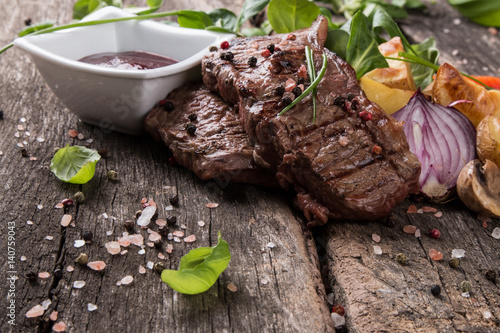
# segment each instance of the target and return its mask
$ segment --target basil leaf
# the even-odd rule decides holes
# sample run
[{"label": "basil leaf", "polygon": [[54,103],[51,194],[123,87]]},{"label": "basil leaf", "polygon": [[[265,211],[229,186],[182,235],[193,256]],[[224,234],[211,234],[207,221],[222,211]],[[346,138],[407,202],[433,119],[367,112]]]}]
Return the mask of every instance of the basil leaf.
[{"label": "basil leaf", "polygon": [[191,250],[189,253],[182,257],[178,271],[172,270],[163,270],[161,274],[162,281],[168,284],[173,289],[181,293],[193,295],[201,293],[207,290],[215,283],[219,276],[227,267],[231,258],[228,243],[222,239],[220,231],[218,233],[218,244],[214,247],[203,247]]},{"label": "basil leaf", "polygon": [[358,80],[359,79],[368,72],[376,68],[380,68],[389,67],[387,62],[378,49],[378,44],[370,30],[367,19],[362,12],[359,12],[354,15],[350,24],[350,34],[349,41],[347,45],[346,56],[346,61],[355,69]]},{"label": "basil leaf", "polygon": [[231,31],[236,32],[237,26],[237,16],[231,11],[224,8],[220,8],[212,11],[208,13],[208,15],[214,24],[214,25]]},{"label": "basil leaf", "polygon": [[312,23],[320,14],[320,8],[314,3],[307,0],[271,0],[268,7],[268,18],[274,30],[278,33],[288,33],[303,28],[310,27]]},{"label": "basil leaf", "polygon": [[238,18],[235,31],[238,32],[241,27],[248,19],[257,14],[261,11],[268,5],[270,0],[246,0],[243,4],[240,14]]},{"label": "basil leaf", "polygon": [[67,143],[66,147],[58,150],[52,159],[50,166],[51,171],[55,174],[56,177],[65,182],[76,184],[84,184],[94,177],[95,170],[95,166],[100,157],[100,155],[94,150],[81,146],[74,146],[70,147]]},{"label": "basil leaf", "polygon": [[28,26],[21,30],[18,34],[19,38],[24,36],[40,30],[54,26],[56,23],[56,21],[52,20],[48,21],[45,21],[33,24]]},{"label": "basil leaf", "polygon": [[325,43],[325,47],[331,51],[335,53],[341,58],[346,60],[346,55],[347,45],[349,41],[349,33],[344,30],[340,29],[328,30],[327,38]]},{"label": "basil leaf", "polygon": [[[415,50],[417,56],[434,64],[438,64],[439,51],[436,47],[436,43],[433,37],[428,38],[419,44],[413,45],[413,49]],[[416,86],[424,88],[431,83],[433,76],[435,72],[431,67],[418,64],[412,63],[410,65]]]},{"label": "basil leaf", "polygon": [[77,0],[74,5],[73,10],[73,19],[80,20],[84,17],[96,10],[107,6],[108,4],[106,2],[99,0]]},{"label": "basil leaf", "polygon": [[363,12],[371,23],[372,29],[376,34],[380,44],[386,41],[386,40],[378,36],[382,35],[382,30],[385,30],[390,37],[394,37],[399,36],[407,49],[410,44],[402,32],[397,24],[390,15],[385,9],[377,5],[371,5],[367,6]]},{"label": "basil leaf", "polygon": [[186,10],[182,10],[178,12],[178,22],[181,27],[191,28],[198,29],[204,29],[207,27],[214,25],[208,14],[202,11]]}]

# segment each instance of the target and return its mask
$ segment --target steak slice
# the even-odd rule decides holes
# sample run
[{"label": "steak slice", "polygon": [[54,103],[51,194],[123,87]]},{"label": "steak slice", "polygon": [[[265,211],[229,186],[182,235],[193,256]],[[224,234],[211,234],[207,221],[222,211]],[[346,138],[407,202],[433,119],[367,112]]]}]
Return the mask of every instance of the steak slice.
[{"label": "steak slice", "polygon": [[226,185],[230,182],[243,182],[269,186],[277,185],[275,174],[275,170],[268,165],[257,165],[258,156],[254,154],[254,148],[248,136],[241,125],[238,114],[226,103],[222,99],[200,83],[190,83],[182,87],[174,90],[165,98],[163,106],[156,106],[148,115],[145,121],[146,130],[157,140],[162,140],[169,148],[179,164],[191,170],[202,180],[216,179],[219,185]]},{"label": "steak slice", "polygon": [[[278,166],[277,178],[283,187],[295,189],[298,193],[297,202],[313,225],[326,223],[327,219],[376,220],[386,217],[409,193],[418,191],[418,181],[420,165],[417,159],[409,150],[401,124],[385,114],[379,106],[368,100],[358,84],[354,70],[342,59],[323,47],[327,31],[326,19],[320,17],[310,28],[291,34],[279,34],[270,36],[233,39],[228,49],[212,52],[202,60],[203,82],[227,102],[238,106],[243,127],[255,144],[256,151],[267,163]],[[309,84],[305,61],[305,45],[313,49],[316,74],[320,71],[323,53],[327,56],[328,61],[326,73],[317,88],[316,101],[316,118],[314,122],[311,93],[281,117],[277,115],[294,96],[292,88]],[[274,48],[274,52],[269,56],[265,50]]]}]

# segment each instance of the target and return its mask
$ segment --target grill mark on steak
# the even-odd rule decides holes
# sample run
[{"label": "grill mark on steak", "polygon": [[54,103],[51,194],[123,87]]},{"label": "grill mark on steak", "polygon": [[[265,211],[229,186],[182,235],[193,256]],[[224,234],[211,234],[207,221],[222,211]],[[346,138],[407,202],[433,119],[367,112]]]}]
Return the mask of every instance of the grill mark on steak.
[{"label": "grill mark on steak", "polygon": [[[295,40],[287,40],[285,35],[232,39],[229,50],[234,56],[231,61],[221,60],[219,51],[209,54],[202,62],[203,79],[205,84],[229,103],[239,105],[240,119],[244,129],[251,139],[257,143],[256,151],[269,164],[278,166],[277,179],[284,188],[294,187],[298,194],[297,201],[312,225],[325,223],[327,219],[376,220],[387,216],[409,193],[418,191],[419,162],[409,150],[401,124],[385,114],[381,108],[367,99],[359,86],[354,70],[344,61],[323,47],[327,29],[326,19],[320,18],[314,23],[312,28],[298,31]],[[329,60],[325,75],[318,86],[316,95],[317,111],[316,122],[312,122],[312,95],[307,96],[283,116],[276,116],[285,106],[281,96],[276,93],[276,88],[284,85],[290,78],[297,82],[302,78],[306,86],[310,83],[300,70],[305,62],[304,49],[306,45],[312,47],[316,71],[321,67],[321,56],[324,52]],[[267,58],[259,53],[271,43],[280,49]],[[255,67],[243,66],[251,55],[258,59]],[[287,63],[287,71],[273,69],[277,64]],[[383,149],[379,154],[372,152],[375,144]],[[361,111],[370,113],[371,119],[360,117]]]},{"label": "grill mark on steak", "polygon": [[[257,165],[259,156],[255,154],[253,144],[242,127],[237,113],[217,95],[212,92],[200,83],[190,83],[186,86],[173,90],[164,101],[173,103],[174,109],[168,113],[162,106],[155,107],[148,115],[145,121],[146,130],[157,140],[162,140],[170,149],[179,164],[191,170],[202,180],[217,179],[219,183],[227,185],[228,182],[244,182],[267,186],[273,186],[277,185],[272,166],[263,164]],[[197,127],[194,134],[190,134],[185,126],[190,123]]]}]

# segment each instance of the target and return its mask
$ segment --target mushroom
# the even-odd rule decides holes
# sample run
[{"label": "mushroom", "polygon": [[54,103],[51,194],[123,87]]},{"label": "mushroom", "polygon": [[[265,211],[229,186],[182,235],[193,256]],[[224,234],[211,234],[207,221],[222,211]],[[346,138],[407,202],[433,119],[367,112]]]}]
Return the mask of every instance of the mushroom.
[{"label": "mushroom", "polygon": [[460,172],[457,183],[457,189],[458,195],[462,201],[468,208],[477,213],[481,213],[490,216],[500,217],[500,170],[496,164],[487,159],[483,166],[480,160],[476,159],[469,162]]}]

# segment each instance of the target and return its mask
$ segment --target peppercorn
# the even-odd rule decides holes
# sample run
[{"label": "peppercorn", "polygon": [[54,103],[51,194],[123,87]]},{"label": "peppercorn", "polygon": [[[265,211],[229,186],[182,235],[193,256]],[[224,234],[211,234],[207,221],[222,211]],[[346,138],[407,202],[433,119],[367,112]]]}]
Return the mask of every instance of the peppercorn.
[{"label": "peppercorn", "polygon": [[27,276],[25,276],[29,283],[34,284],[37,282],[38,276],[35,272],[30,272],[25,275]]},{"label": "peppercorn", "polygon": [[179,203],[179,198],[177,194],[174,195],[169,198],[169,200],[170,204],[174,206],[177,206]]},{"label": "peppercorn", "polygon": [[382,148],[380,146],[376,145],[374,145],[372,151],[374,154],[379,155],[381,154],[382,150]]},{"label": "peppercorn", "polygon": [[157,240],[153,242],[155,248],[159,250],[161,250],[163,243],[164,242],[160,239]]},{"label": "peppercorn", "polygon": [[289,97],[284,97],[282,100],[283,105],[286,106],[287,106],[292,103],[292,99]]},{"label": "peppercorn", "polygon": [[3,120],[4,118],[4,111],[2,110],[0,110],[0,120]]},{"label": "peppercorn", "polygon": [[279,86],[275,88],[275,94],[281,96],[285,93],[285,87],[283,86]]},{"label": "peppercorn", "polygon": [[234,58],[234,54],[232,52],[228,51],[229,52],[225,52],[221,53],[220,58],[221,59],[227,61],[232,61]]},{"label": "peppercorn", "polygon": [[460,263],[460,262],[459,258],[454,257],[452,258],[448,261],[450,267],[454,268],[458,268]]},{"label": "peppercorn", "polygon": [[186,124],[185,128],[188,133],[188,134],[193,135],[195,134],[196,130],[196,125],[192,123],[187,123],[189,124]]},{"label": "peppercorn", "polygon": [[300,96],[302,93],[302,89],[300,87],[296,86],[297,87],[293,88],[292,92],[295,96],[296,97]]},{"label": "peppercorn", "polygon": [[273,44],[269,44],[266,48],[271,52],[269,53],[274,53],[275,49],[275,45]]},{"label": "peppercorn", "polygon": [[106,148],[100,148],[98,152],[99,155],[103,158],[107,158],[108,154],[108,152]]},{"label": "peppercorn", "polygon": [[495,271],[491,269],[489,270],[485,273],[486,280],[487,279],[492,282],[495,283],[496,281],[496,275],[497,275]]},{"label": "peppercorn", "polygon": [[29,18],[24,21],[24,22],[26,26],[30,26],[32,24],[32,20],[33,19]]},{"label": "peppercorn", "polygon": [[54,270],[53,273],[54,277],[57,279],[61,279],[63,277],[63,273],[61,269],[58,268]]},{"label": "peppercorn", "polygon": [[197,115],[193,113],[194,114],[189,114],[188,117],[189,120],[192,121],[196,121],[197,119]]},{"label": "peppercorn", "polygon": [[261,51],[261,56],[266,57],[266,58],[270,56],[271,52],[267,49],[265,49]]},{"label": "peppercorn", "polygon": [[464,293],[469,293],[471,291],[472,287],[471,283],[469,281],[465,280],[461,282],[460,287],[461,291]]},{"label": "peppercorn", "polygon": [[257,58],[253,56],[251,56],[248,60],[247,62],[250,67],[255,67],[257,63]]},{"label": "peppercorn", "polygon": [[109,170],[107,173],[107,178],[112,181],[113,181],[117,180],[118,176],[117,172],[113,170]]},{"label": "peppercorn", "polygon": [[82,236],[83,240],[85,240],[87,242],[91,242],[93,238],[93,233],[90,231],[85,231]]},{"label": "peppercorn", "polygon": [[61,202],[65,207],[72,206],[74,203],[72,199],[63,199]]},{"label": "peppercorn", "polygon": [[288,34],[287,36],[287,40],[295,40],[296,39],[296,35],[292,34]]},{"label": "peppercorn", "polygon": [[154,268],[155,272],[159,273],[160,275],[164,269],[165,271],[165,267],[163,263],[159,262],[157,262],[156,264],[155,262]]},{"label": "peppercorn", "polygon": [[132,220],[127,220],[124,222],[124,226],[126,230],[130,232],[134,230],[135,226],[135,222]]},{"label": "peppercorn", "polygon": [[436,297],[440,295],[441,291],[441,287],[439,285],[435,285],[431,287],[431,292],[435,297],[436,295]]},{"label": "peppercorn", "polygon": [[25,148],[21,148],[21,153],[22,157],[29,157],[31,156],[27,149]]},{"label": "peppercorn", "polygon": [[402,265],[406,265],[408,261],[408,260],[407,256],[403,253],[398,253],[396,256],[396,260]]},{"label": "peppercorn", "polygon": [[344,307],[338,304],[334,304],[332,307],[332,312],[334,312],[340,315],[340,316],[344,316],[345,315],[345,311]]},{"label": "peppercorn", "polygon": [[169,112],[173,111],[175,107],[173,103],[170,101],[166,101],[163,105],[163,107],[165,111]]},{"label": "peppercorn", "polygon": [[76,259],[75,262],[78,264],[82,265],[86,265],[88,262],[88,255],[84,253],[80,253]]},{"label": "peppercorn", "polygon": [[165,224],[165,226],[160,226],[158,230],[159,234],[164,237],[166,237],[168,234],[168,228]]},{"label": "peppercorn", "polygon": [[345,104],[345,98],[343,96],[339,96],[337,97],[336,97],[334,101],[334,105],[338,106],[343,108]]},{"label": "peppercorn", "polygon": [[135,212],[135,217],[138,218],[142,215],[142,210],[139,210]]},{"label": "peppercorn", "polygon": [[228,41],[223,41],[222,43],[221,41],[220,48],[222,49],[226,49],[230,47],[228,46],[230,46]]},{"label": "peppercorn", "polygon": [[168,215],[166,219],[168,226],[175,226],[177,222],[177,217],[174,215]]},{"label": "peppercorn", "polygon": [[441,235],[439,230],[437,229],[431,229],[430,231],[429,229],[429,234],[431,238],[435,238],[436,239],[440,238],[440,234]]},{"label": "peppercorn", "polygon": [[83,192],[79,191],[80,192],[76,192],[73,197],[74,197],[74,200],[78,203],[80,203],[84,201],[85,200],[85,196]]},{"label": "peppercorn", "polygon": [[218,47],[213,45],[209,47],[209,51],[211,52],[215,52],[218,51]]}]

